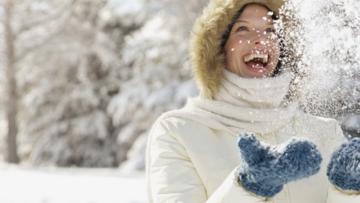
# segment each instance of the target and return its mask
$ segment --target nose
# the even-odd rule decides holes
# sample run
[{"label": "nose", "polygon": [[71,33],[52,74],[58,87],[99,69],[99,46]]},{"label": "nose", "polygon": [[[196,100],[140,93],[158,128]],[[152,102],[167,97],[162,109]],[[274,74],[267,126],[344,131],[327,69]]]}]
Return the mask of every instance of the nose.
[{"label": "nose", "polygon": [[253,40],[254,44],[257,45],[265,45],[267,40],[268,40],[266,35],[260,32],[256,32],[255,36]]},{"label": "nose", "polygon": [[259,38],[257,38],[254,42],[255,45],[265,45],[266,43],[263,39]]},{"label": "nose", "polygon": [[256,40],[255,43],[255,45],[261,45],[265,43],[261,40]]}]

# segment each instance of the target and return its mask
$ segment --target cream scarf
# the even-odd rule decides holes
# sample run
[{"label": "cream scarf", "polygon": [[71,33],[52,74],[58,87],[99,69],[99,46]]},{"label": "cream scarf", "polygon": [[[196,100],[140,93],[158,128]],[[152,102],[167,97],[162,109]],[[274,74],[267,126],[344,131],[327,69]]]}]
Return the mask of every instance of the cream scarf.
[{"label": "cream scarf", "polygon": [[297,111],[297,103],[293,103],[286,105],[284,103],[286,94],[287,94],[292,77],[291,73],[285,73],[273,78],[253,79],[243,78],[224,69],[224,76],[219,91],[214,100],[205,99],[201,97],[189,98],[185,106],[181,109],[169,112],[163,116],[169,116],[189,119],[200,123],[212,129],[219,130],[224,130],[236,136],[239,132],[251,132],[259,134],[267,134],[275,132],[289,123]]}]

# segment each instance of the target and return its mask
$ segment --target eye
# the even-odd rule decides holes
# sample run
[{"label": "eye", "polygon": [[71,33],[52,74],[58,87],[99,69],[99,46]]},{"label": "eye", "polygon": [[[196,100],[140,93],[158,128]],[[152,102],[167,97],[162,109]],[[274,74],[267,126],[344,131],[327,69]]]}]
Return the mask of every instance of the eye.
[{"label": "eye", "polygon": [[239,26],[236,30],[236,32],[244,31],[248,31],[249,29],[245,26]]},{"label": "eye", "polygon": [[276,30],[273,28],[267,28],[265,32],[268,33],[276,33]]}]

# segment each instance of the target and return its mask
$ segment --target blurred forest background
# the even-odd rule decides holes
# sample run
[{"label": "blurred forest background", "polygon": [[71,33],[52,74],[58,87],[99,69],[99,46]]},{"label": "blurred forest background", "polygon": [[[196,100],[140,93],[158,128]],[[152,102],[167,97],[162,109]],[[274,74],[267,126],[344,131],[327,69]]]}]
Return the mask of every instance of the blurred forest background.
[{"label": "blurred forest background", "polygon": [[187,52],[190,29],[196,16],[202,8],[205,1],[195,0],[176,1],[158,0],[23,0],[1,0],[1,25],[0,29],[1,61],[1,90],[0,155],[2,161],[40,166],[81,167],[120,167],[124,170],[144,170],[144,154],[147,132],[153,121],[161,113],[167,110],[180,107],[188,96],[196,95],[197,91],[190,77],[190,69]]},{"label": "blurred forest background", "polygon": [[[207,2],[205,0],[34,0],[3,0],[0,4],[0,62],[0,161],[35,166],[84,167],[102,167],[119,168],[123,171],[144,171],[144,157],[147,134],[153,122],[162,112],[182,106],[188,97],[197,95],[197,90],[191,76],[188,52],[188,40],[193,22]],[[312,100],[311,105],[305,105],[304,109],[312,113],[338,118],[343,123],[350,123],[350,133],[356,136],[360,132],[353,127],[360,124],[360,119],[356,115],[359,111],[359,68],[348,80],[344,80],[328,92],[330,96]],[[350,99],[353,99],[352,105],[341,105]],[[354,90],[357,96],[354,101]]]}]

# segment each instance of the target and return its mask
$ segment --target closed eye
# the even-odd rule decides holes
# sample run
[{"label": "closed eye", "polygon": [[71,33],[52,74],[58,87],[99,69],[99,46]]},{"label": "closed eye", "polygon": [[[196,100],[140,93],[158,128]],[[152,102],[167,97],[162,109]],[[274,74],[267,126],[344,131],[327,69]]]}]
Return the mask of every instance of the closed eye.
[{"label": "closed eye", "polygon": [[236,30],[236,32],[245,31],[249,31],[249,29],[245,26],[239,26]]},{"label": "closed eye", "polygon": [[275,33],[277,31],[273,28],[267,28],[266,31],[266,33]]}]

